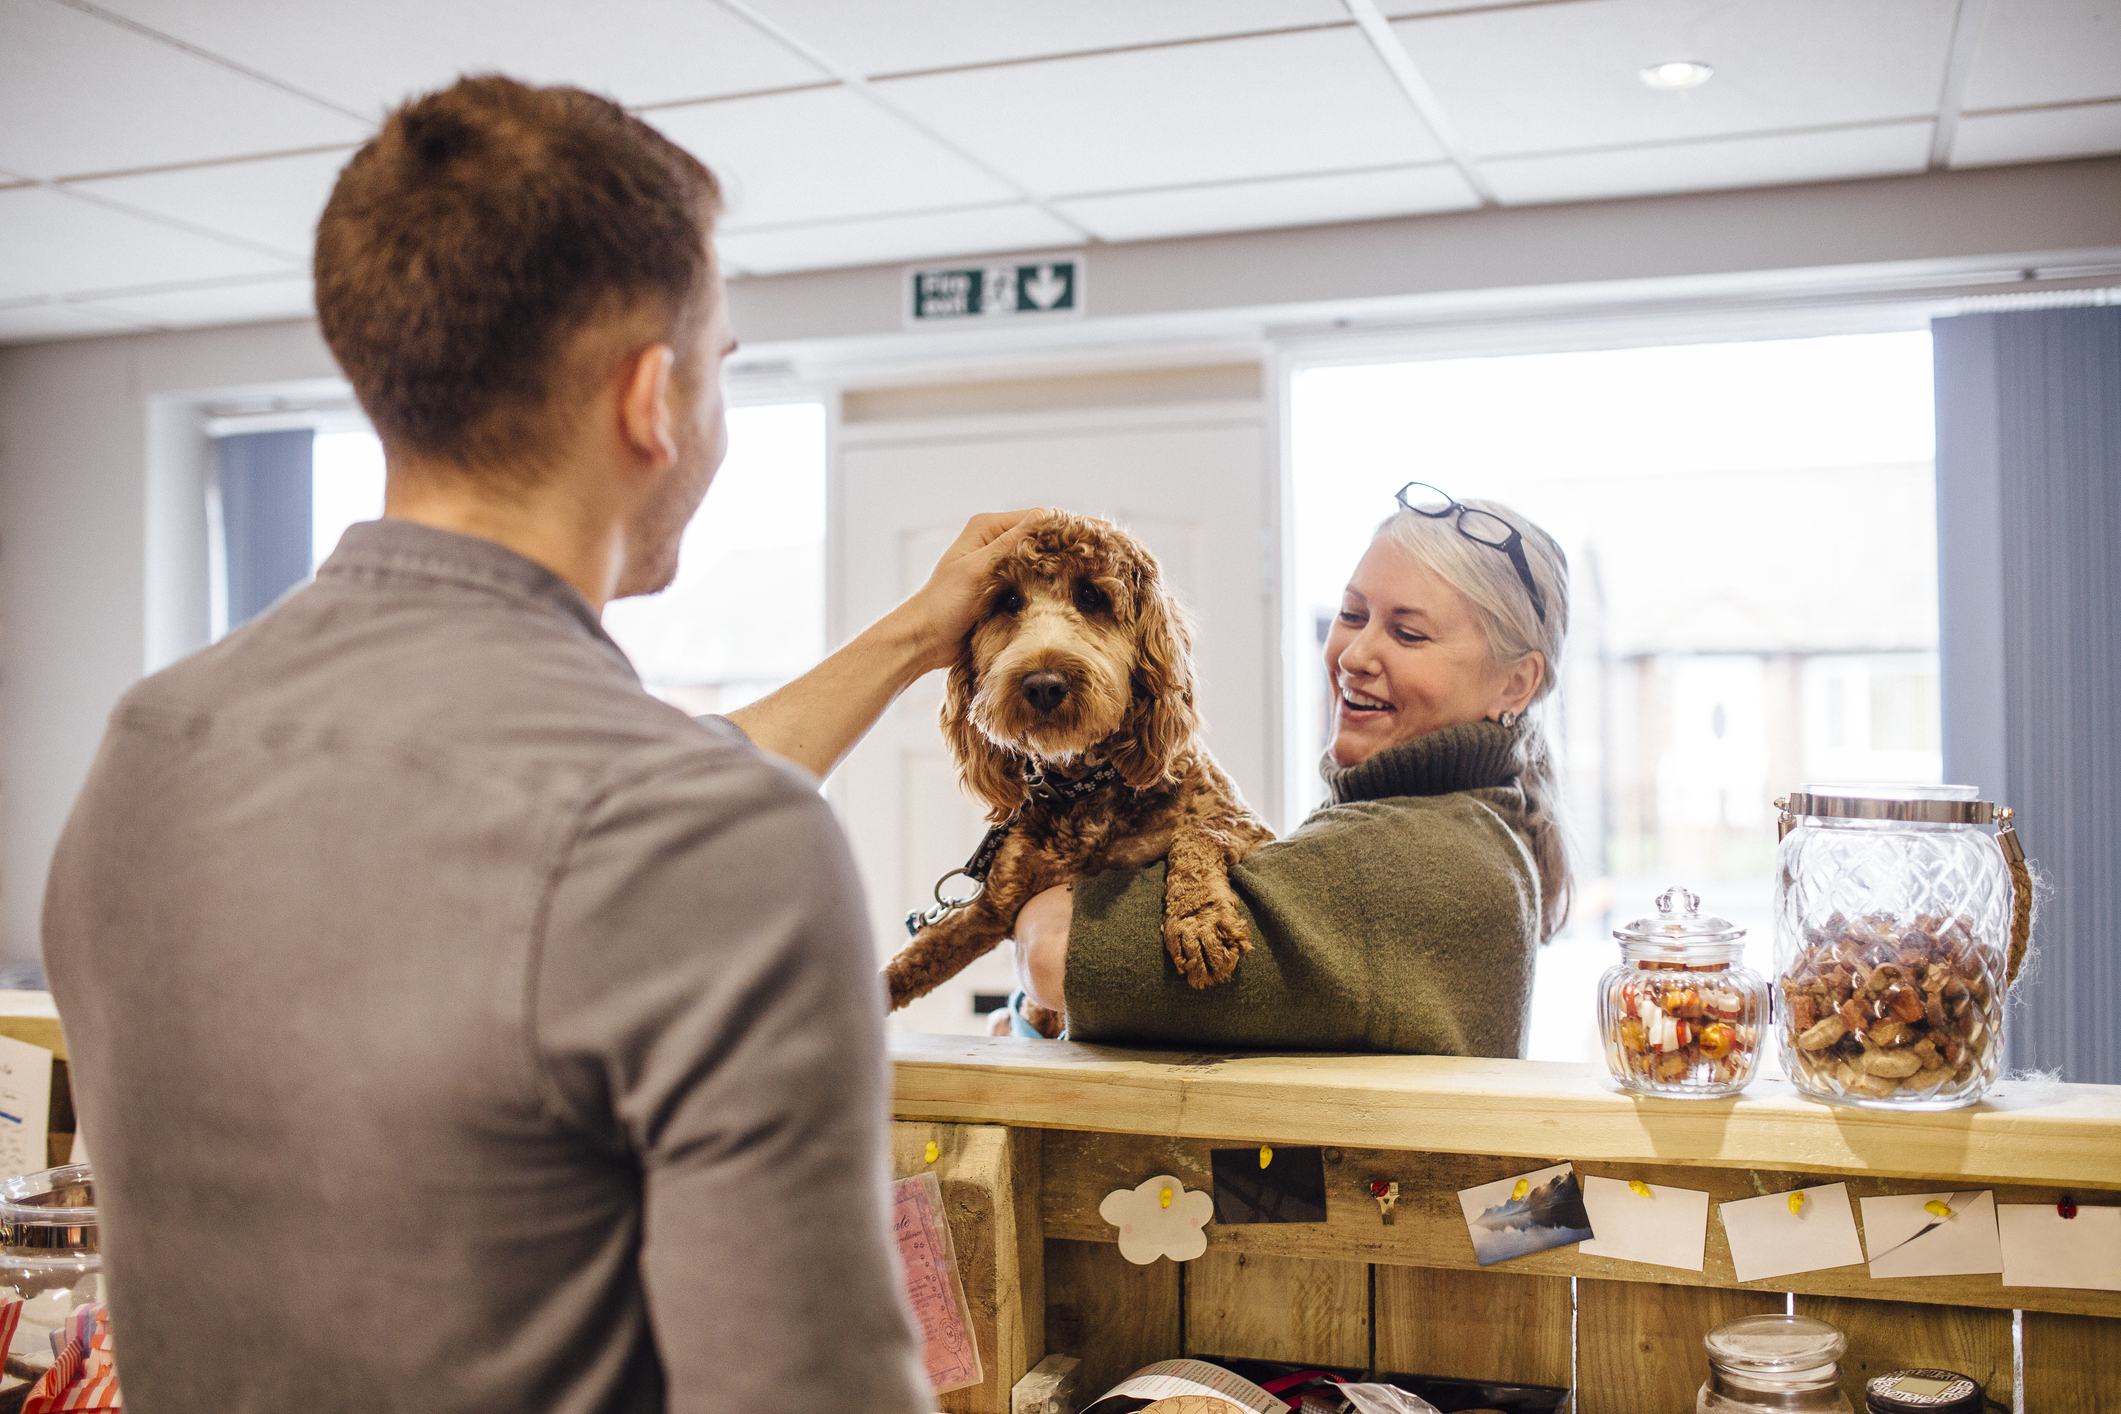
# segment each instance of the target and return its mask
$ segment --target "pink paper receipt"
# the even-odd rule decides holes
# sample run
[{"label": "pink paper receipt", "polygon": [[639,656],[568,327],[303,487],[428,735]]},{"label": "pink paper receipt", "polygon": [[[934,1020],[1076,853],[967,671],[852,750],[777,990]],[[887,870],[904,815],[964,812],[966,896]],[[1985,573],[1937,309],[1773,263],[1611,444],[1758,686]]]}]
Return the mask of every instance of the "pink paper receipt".
[{"label": "pink paper receipt", "polygon": [[976,1343],[968,1321],[969,1314],[940,1210],[940,1191],[931,1173],[894,1184],[893,1211],[895,1235],[906,1275],[909,1297],[921,1330],[926,1368],[934,1390],[939,1393],[981,1382],[982,1374]]}]

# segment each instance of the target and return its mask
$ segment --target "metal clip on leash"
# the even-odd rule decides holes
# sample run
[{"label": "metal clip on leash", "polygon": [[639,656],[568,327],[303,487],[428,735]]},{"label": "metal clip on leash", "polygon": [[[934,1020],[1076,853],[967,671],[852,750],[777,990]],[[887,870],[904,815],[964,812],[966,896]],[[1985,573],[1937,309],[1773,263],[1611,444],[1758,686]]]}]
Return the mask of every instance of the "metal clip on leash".
[{"label": "metal clip on leash", "polygon": [[[924,926],[931,926],[982,898],[986,879],[1007,836],[1022,814],[1021,808],[990,828],[966,865],[942,875],[934,887],[935,904],[927,909],[914,908],[904,919],[910,936],[916,936]],[[1117,768],[1106,762],[1082,777],[1055,782],[1047,778],[1035,763],[1027,763],[1023,772],[1029,796],[1035,799],[1054,799],[1068,804],[1088,796],[1119,778]],[[943,888],[954,878],[963,876],[973,882],[973,892],[960,898],[946,897]]]}]

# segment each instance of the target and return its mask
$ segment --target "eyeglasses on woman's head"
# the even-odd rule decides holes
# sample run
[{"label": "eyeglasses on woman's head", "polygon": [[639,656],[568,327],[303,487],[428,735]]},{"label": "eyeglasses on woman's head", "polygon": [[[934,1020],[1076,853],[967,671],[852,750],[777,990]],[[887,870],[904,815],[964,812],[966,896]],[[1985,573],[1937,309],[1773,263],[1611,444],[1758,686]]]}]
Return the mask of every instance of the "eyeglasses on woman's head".
[{"label": "eyeglasses on woman's head", "polygon": [[[1401,487],[1396,494],[1397,503],[1403,510],[1434,520],[1455,517],[1458,532],[1469,540],[1503,552],[1509,557],[1525,588],[1541,625],[1546,621],[1543,596],[1536,583],[1523,547],[1523,534],[1517,527],[1494,513],[1461,504],[1433,484],[1412,481]],[[1430,490],[1444,504],[1435,510],[1409,501],[1409,493],[1418,489]]]}]

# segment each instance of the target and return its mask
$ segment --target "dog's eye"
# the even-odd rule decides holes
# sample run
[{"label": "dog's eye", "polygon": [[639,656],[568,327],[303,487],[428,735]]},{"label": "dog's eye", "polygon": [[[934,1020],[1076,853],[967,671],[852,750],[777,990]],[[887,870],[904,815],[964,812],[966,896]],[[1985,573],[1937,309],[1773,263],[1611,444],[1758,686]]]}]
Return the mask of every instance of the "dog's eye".
[{"label": "dog's eye", "polygon": [[1024,600],[1020,591],[1013,587],[1007,587],[997,597],[994,605],[997,612],[1005,614],[1015,614],[1024,607]]},{"label": "dog's eye", "polygon": [[1075,598],[1076,604],[1080,611],[1086,614],[1094,614],[1102,612],[1110,608],[1110,600],[1108,595],[1093,584],[1086,582],[1078,587]]}]

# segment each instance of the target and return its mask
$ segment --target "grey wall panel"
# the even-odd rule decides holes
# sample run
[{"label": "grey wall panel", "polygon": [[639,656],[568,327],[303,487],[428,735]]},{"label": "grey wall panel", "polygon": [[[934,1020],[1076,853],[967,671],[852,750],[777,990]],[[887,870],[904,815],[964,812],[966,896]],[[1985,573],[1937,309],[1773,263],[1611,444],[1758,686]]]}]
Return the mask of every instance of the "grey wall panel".
[{"label": "grey wall panel", "polygon": [[2121,1083],[2121,671],[2121,308],[2104,307],[1975,315],[1937,321],[1940,521],[1942,549],[1947,776],[1976,782],[2014,806],[2030,855],[2056,886],[2038,926],[2041,957],[2011,1016],[2011,1064],[2060,1069],[2069,1081]]}]

